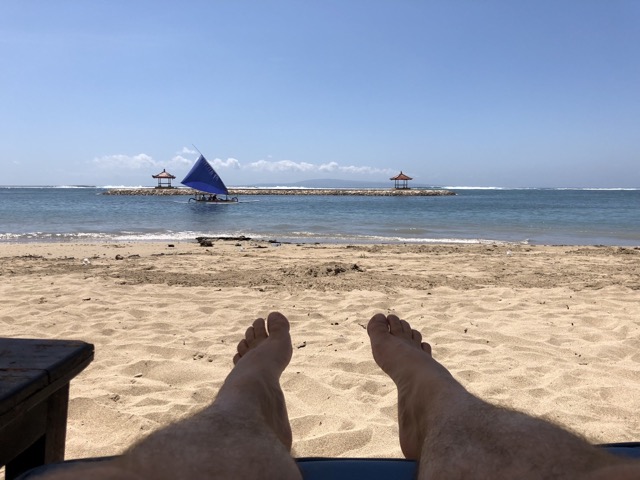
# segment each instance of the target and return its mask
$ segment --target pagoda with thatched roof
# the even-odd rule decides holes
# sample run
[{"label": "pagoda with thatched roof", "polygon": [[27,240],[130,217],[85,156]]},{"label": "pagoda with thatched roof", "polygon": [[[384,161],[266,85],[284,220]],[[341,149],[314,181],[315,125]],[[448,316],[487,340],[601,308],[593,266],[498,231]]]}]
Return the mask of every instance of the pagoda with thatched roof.
[{"label": "pagoda with thatched roof", "polygon": [[174,188],[171,184],[172,179],[175,179],[176,177],[168,172],[164,168],[162,172],[156,175],[152,175],[152,179],[153,178],[158,180],[158,184],[156,188]]},{"label": "pagoda with thatched roof", "polygon": [[394,188],[397,189],[409,189],[408,182],[408,181],[413,179],[405,174],[401,171],[397,176],[389,178],[394,181]]}]

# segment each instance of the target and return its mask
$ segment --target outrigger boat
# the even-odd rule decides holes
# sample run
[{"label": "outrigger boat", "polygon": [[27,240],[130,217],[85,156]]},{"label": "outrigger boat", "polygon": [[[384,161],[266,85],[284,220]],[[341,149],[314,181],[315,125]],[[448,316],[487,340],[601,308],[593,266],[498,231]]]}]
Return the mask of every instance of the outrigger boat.
[{"label": "outrigger boat", "polygon": [[[229,192],[223,181],[203,155],[201,154],[197,161],[181,183],[203,193],[196,193],[194,197],[189,198],[189,202],[193,201],[197,202],[212,203],[238,203],[238,197],[228,197]],[[219,195],[224,195],[224,199],[219,197]]]}]

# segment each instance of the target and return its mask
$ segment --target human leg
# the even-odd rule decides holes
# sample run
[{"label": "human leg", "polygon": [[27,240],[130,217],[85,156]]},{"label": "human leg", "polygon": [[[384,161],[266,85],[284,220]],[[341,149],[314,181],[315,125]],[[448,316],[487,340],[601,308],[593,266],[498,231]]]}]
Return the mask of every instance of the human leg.
[{"label": "human leg", "polygon": [[[601,475],[605,468],[624,479],[627,471],[634,470],[634,465],[590,445],[582,439],[550,423],[523,413],[494,406],[472,395],[440,364],[432,357],[430,345],[422,341],[422,336],[406,322],[393,315],[377,314],[369,321],[368,329],[375,361],[394,381],[398,390],[398,414],[401,448],[406,457],[420,461],[420,478],[490,478],[494,479],[559,478],[586,478],[590,475]],[[640,466],[636,465],[635,476],[640,472]]]},{"label": "human leg", "polygon": [[221,388],[214,402],[196,415],[155,432],[131,448],[116,460],[95,465],[80,466],[81,470],[75,470],[51,476],[52,479],[79,478],[80,472],[85,478],[106,479],[194,479],[198,478],[219,479],[301,479],[301,475],[290,453],[292,438],[284,397],[279,382],[280,377],[291,358],[292,350],[288,320],[279,313],[270,313],[267,320],[268,332],[263,319],[257,319],[247,330],[244,338],[238,345],[233,368]]}]

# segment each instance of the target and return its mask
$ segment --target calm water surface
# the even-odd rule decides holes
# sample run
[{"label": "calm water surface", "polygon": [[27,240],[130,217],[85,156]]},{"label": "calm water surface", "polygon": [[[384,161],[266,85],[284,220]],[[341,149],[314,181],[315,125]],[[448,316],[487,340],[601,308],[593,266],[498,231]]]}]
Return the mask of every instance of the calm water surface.
[{"label": "calm water surface", "polygon": [[0,242],[65,241],[91,240],[96,241],[171,241],[192,240],[197,236],[246,236],[258,239],[299,242],[400,243],[475,243],[499,241],[539,244],[613,245],[640,246],[640,190],[577,190],[543,189],[508,190],[454,189],[458,195],[441,197],[279,196],[240,196],[240,204],[208,205],[188,203],[188,196],[106,196],[102,188],[0,187]]}]

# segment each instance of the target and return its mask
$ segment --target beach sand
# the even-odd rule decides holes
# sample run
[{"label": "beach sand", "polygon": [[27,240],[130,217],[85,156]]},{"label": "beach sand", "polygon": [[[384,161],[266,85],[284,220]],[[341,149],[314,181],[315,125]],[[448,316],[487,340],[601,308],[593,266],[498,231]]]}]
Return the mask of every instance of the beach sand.
[{"label": "beach sand", "polygon": [[252,320],[278,309],[291,320],[294,351],[292,363],[281,379],[292,424],[295,456],[401,457],[396,420],[396,393],[393,384],[373,362],[365,329],[368,319],[377,312],[396,313],[422,332],[433,347],[433,354],[472,392],[498,404],[523,410],[569,427],[593,442],[640,441],[640,248],[486,245],[386,246],[304,245],[217,241],[209,248],[194,243],[156,244],[0,244],[0,320],[4,337],[79,339],[95,344],[95,361],[72,382],[67,439],[67,458],[117,454],[151,431],[194,412],[211,402],[231,367],[236,345]]}]

